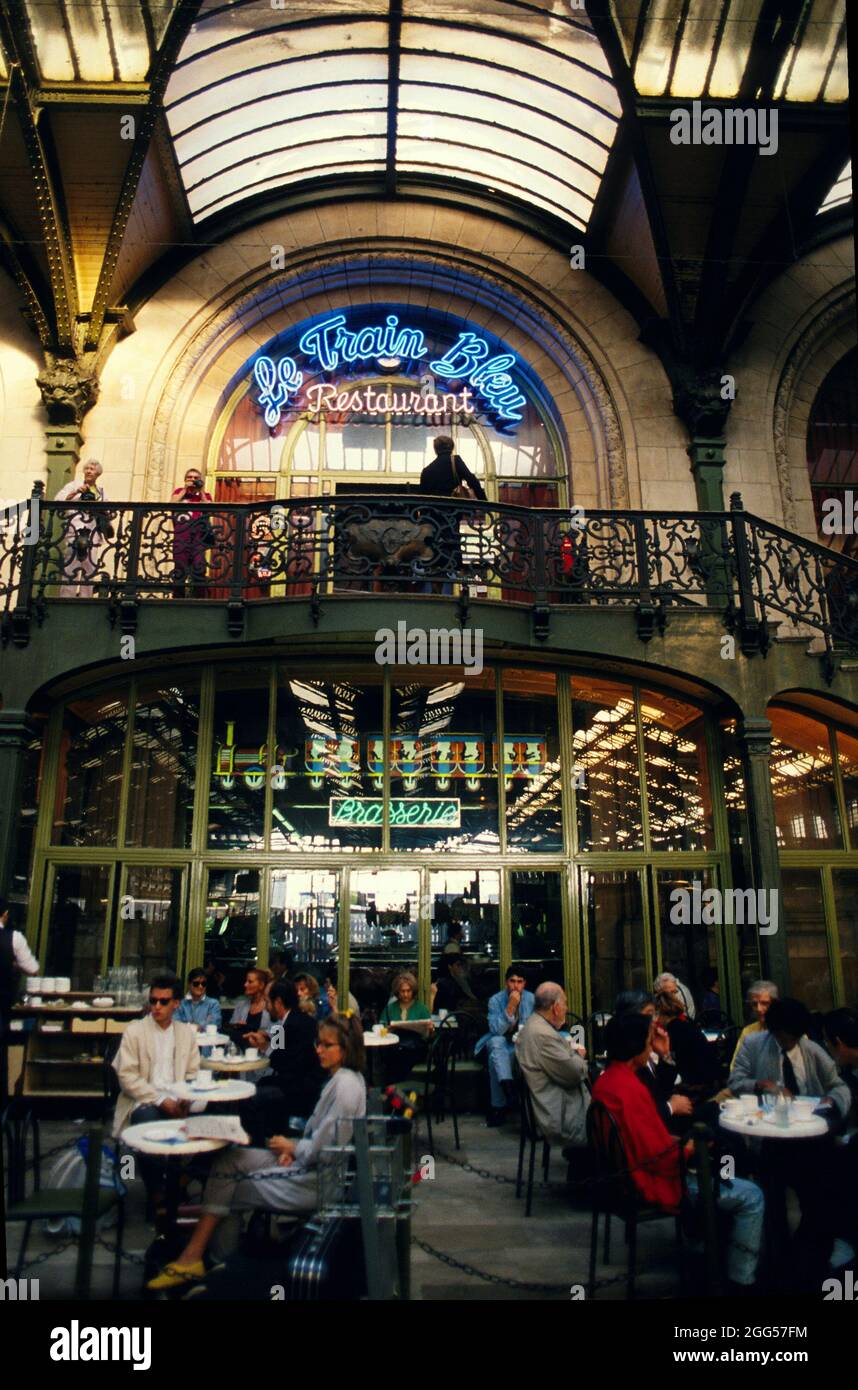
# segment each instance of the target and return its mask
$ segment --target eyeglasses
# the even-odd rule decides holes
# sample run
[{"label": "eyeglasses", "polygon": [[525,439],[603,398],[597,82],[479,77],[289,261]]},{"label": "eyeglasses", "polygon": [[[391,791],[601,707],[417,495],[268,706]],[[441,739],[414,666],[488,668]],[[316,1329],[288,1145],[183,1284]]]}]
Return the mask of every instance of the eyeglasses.
[{"label": "eyeglasses", "polygon": [[200,987],[205,986],[207,982],[205,978],[201,978],[199,979],[190,981],[191,987]]},{"label": "eyeglasses", "polygon": [[172,1001],[173,996],[161,997],[156,997],[149,995],[149,1005],[152,1007],[162,1006],[167,1007]]}]

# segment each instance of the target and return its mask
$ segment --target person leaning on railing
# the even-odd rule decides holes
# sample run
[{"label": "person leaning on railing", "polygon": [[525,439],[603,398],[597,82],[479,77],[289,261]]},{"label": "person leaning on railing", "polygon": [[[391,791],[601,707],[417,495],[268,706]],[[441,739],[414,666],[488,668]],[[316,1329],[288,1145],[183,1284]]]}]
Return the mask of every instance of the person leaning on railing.
[{"label": "person leaning on railing", "polygon": [[[63,573],[67,582],[60,586],[60,598],[91,598],[93,593],[92,579],[98,571],[98,554],[104,537],[112,535],[114,527],[102,514],[83,509],[79,511],[62,511],[61,516],[64,527],[63,538]],[[82,482],[73,480],[60,489],[54,500],[59,503],[76,502],[102,502],[106,500],[104,491],[97,481],[103,472],[101,463],[92,457],[84,462]]]},{"label": "person leaning on railing", "polygon": [[[186,579],[190,579],[190,591],[192,596],[203,596],[206,570],[206,549],[213,543],[214,537],[205,514],[191,506],[189,510],[174,515],[173,559],[175,569],[173,595],[178,598],[184,597]],[[210,494],[204,490],[202,473],[194,467],[186,471],[183,486],[175,489],[171,496],[171,502],[204,503],[213,501]]]}]

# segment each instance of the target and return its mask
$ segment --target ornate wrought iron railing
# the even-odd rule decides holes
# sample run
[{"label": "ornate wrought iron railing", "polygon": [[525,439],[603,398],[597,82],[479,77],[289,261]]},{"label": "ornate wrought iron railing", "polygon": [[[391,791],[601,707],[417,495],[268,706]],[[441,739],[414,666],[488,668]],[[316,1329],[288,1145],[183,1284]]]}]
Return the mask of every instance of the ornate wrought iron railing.
[{"label": "ornate wrought iron railing", "polygon": [[521,604],[531,609],[536,637],[547,638],[551,611],[564,606],[632,609],[643,641],[664,628],[672,610],[694,604],[718,611],[746,654],[767,650],[774,624],[785,622],[807,636],[818,635],[830,669],[838,652],[858,649],[858,563],[746,513],[735,494],[729,512],[590,511],[586,514],[390,493],[288,500],[251,505],[45,502],[38,483],[28,504],[6,515],[0,534],[0,604],[4,643],[27,644],[32,622],[43,622],[51,606],[105,599],[109,618],[125,632],[134,632],[141,603],[188,600],[223,604],[230,634],[241,636],[248,605],[269,601],[307,602],[315,622],[326,599],[365,595],[445,595],[457,603],[461,622],[475,599]]}]

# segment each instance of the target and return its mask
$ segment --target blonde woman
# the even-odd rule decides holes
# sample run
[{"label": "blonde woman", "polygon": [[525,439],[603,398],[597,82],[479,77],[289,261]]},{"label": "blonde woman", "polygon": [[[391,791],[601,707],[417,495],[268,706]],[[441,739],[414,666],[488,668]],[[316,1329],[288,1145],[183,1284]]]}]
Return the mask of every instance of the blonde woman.
[{"label": "blonde woman", "polygon": [[399,1036],[400,1044],[394,1057],[390,1058],[389,1079],[394,1082],[405,1080],[410,1074],[414,1066],[425,1056],[428,1039],[433,1027],[429,1010],[417,997],[418,984],[415,975],[409,971],[402,971],[393,979],[392,990],[393,998],[381,1013],[380,1022],[395,1031]]}]

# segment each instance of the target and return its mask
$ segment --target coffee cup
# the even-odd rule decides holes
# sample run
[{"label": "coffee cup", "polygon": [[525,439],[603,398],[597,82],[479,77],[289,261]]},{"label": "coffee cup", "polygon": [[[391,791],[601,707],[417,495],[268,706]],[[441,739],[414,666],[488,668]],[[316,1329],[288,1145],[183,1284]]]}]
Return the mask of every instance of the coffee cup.
[{"label": "coffee cup", "polygon": [[372,1030],[373,1034],[380,1036],[384,1031],[384,1026],[381,1024],[374,1024]]},{"label": "coffee cup", "polygon": [[449,1010],[442,1008],[438,1010],[438,1016],[441,1021],[445,1020],[448,1016]]},{"label": "coffee cup", "polygon": [[801,1118],[810,1118],[816,1106],[817,1102],[813,1099],[798,1097],[794,1099],[793,1104],[796,1115]]},{"label": "coffee cup", "polygon": [[207,1035],[216,1035],[218,1031],[216,1024],[209,1024],[205,1026],[205,1031]]},{"label": "coffee cup", "polygon": [[257,1047],[248,1047],[244,1054],[245,1060],[254,1060],[258,1059],[259,1053]]},{"label": "coffee cup", "polygon": [[198,1089],[213,1089],[216,1084],[216,1080],[212,1072],[206,1071],[202,1071],[197,1076],[195,1084]]},{"label": "coffee cup", "polygon": [[223,1059],[225,1054],[223,1046],[217,1046],[212,1049],[211,1055],[213,1059]]},{"label": "coffee cup", "polygon": [[748,1112],[755,1112],[758,1108],[758,1103],[756,1095],[742,1095],[739,1099],[741,1109]]}]

